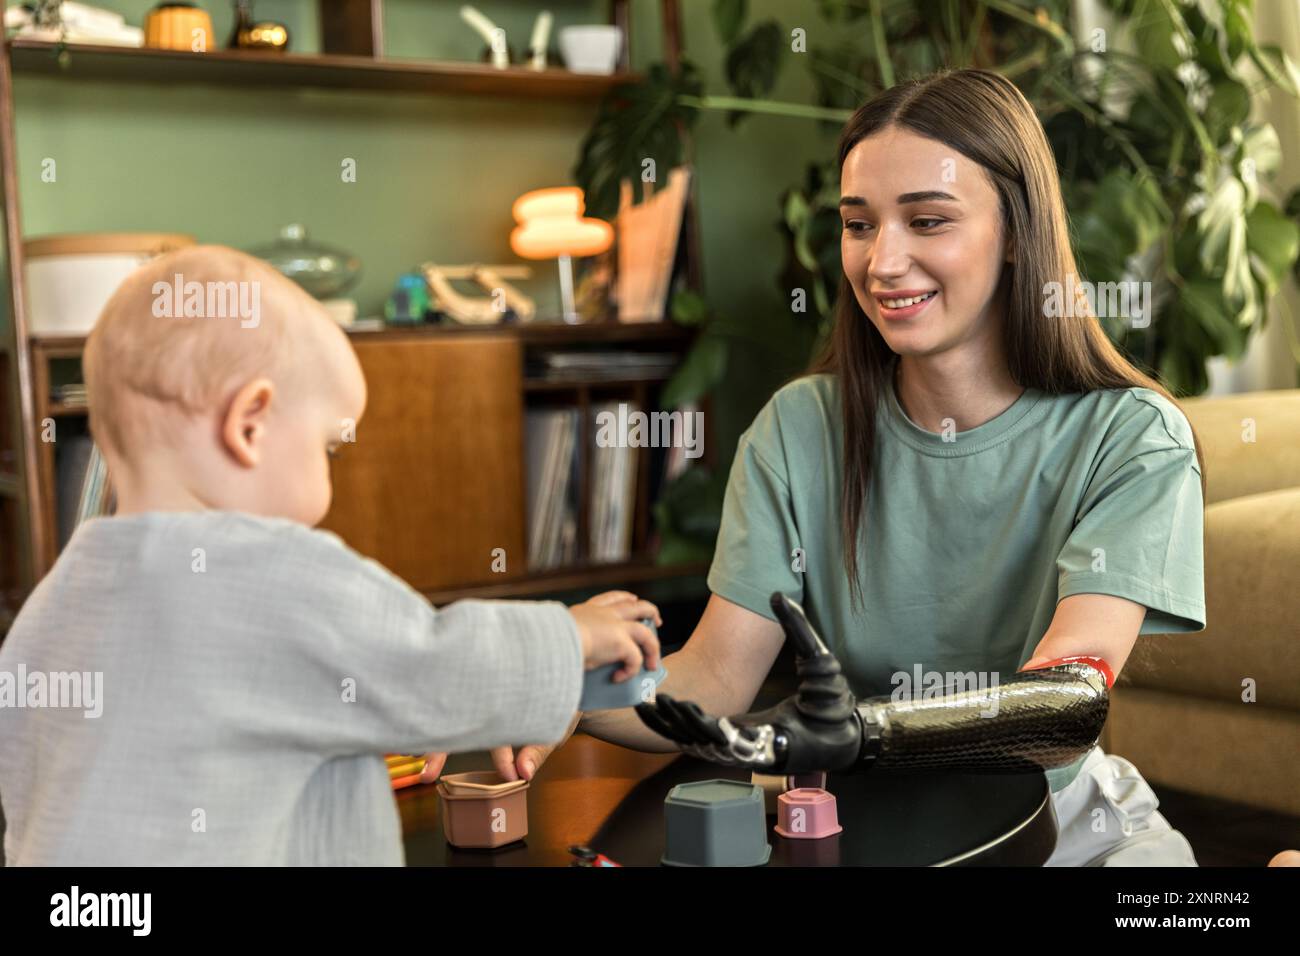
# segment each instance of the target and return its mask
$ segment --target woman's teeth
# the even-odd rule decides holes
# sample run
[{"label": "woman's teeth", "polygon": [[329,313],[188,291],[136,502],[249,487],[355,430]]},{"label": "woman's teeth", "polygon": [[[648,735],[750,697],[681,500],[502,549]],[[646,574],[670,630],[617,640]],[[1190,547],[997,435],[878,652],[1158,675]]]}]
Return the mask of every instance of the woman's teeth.
[{"label": "woman's teeth", "polygon": [[920,296],[898,299],[881,299],[882,303],[888,308],[893,309],[903,308],[926,300],[934,296],[937,292],[930,292]]}]

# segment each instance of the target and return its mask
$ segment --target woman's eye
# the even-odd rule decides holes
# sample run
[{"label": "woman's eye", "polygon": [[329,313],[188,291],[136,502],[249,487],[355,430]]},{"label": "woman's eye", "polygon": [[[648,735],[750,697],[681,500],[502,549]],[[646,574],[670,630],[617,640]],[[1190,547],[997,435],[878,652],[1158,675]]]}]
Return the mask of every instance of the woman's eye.
[{"label": "woman's eye", "polygon": [[924,217],[913,220],[913,225],[919,228],[926,229],[935,228],[936,226],[944,224],[946,220],[930,217]]},{"label": "woman's eye", "polygon": [[851,221],[845,224],[845,229],[851,233],[856,235],[860,235],[870,228],[870,224],[860,221]]}]

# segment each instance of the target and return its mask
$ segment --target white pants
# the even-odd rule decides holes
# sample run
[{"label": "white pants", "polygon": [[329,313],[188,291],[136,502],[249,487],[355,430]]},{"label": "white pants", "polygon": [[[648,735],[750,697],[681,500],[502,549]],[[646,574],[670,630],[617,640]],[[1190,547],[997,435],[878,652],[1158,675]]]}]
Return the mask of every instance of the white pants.
[{"label": "white pants", "polygon": [[1157,810],[1159,800],[1132,763],[1122,757],[1105,754],[1100,747],[1093,747],[1075,779],[1063,789],[1051,795],[1058,823],[1058,844],[1045,866],[1198,866],[1186,837],[1173,828]]}]

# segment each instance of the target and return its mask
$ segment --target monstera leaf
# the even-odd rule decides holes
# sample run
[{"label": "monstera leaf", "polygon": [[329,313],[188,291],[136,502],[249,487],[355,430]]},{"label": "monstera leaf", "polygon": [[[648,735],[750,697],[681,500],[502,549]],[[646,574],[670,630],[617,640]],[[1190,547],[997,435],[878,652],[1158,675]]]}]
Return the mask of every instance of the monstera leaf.
[{"label": "monstera leaf", "polygon": [[[752,99],[765,96],[774,88],[783,50],[784,32],[779,24],[774,21],[765,21],[752,29],[748,35],[733,46],[728,52],[725,63],[725,73],[730,87],[736,95]],[[728,113],[727,119],[729,126],[734,127],[747,113],[733,110]]]},{"label": "monstera leaf", "polygon": [[692,128],[698,111],[679,102],[679,97],[698,97],[702,89],[695,67],[684,59],[677,74],[662,64],[652,64],[643,82],[618,85],[604,98],[595,122],[583,141],[573,175],[578,186],[584,190],[587,215],[612,221],[618,212],[621,180],[627,179],[632,183],[634,204],[645,198],[646,171],[653,168],[655,180],[665,180],[669,171],[683,161],[682,132]]},{"label": "monstera leaf", "polygon": [[712,11],[715,29],[719,39],[725,44],[729,45],[733,43],[739,35],[744,20],[747,12],[747,0],[713,0]]}]

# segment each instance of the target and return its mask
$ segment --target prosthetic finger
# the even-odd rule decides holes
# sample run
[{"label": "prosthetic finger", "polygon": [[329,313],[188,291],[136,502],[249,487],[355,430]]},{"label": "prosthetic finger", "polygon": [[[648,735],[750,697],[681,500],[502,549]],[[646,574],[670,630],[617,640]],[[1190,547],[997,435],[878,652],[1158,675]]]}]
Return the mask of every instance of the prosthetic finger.
[{"label": "prosthetic finger", "polygon": [[770,598],[770,605],[787,638],[791,641],[799,658],[827,657],[831,656],[831,652],[809,622],[801,606],[780,592],[774,592]]},{"label": "prosthetic finger", "polygon": [[701,745],[725,745],[727,741],[724,735],[717,729],[717,720],[704,714],[697,705],[689,702],[678,701],[667,695],[658,695],[661,712],[665,711],[670,715],[669,719],[685,736],[688,742]]},{"label": "prosthetic finger", "polygon": [[645,726],[655,733],[667,739],[680,744],[684,742],[679,735],[678,731],[661,716],[655,702],[639,703],[635,708],[637,715]]},{"label": "prosthetic finger", "polygon": [[772,767],[776,762],[776,744],[778,729],[770,724],[736,726],[728,718],[723,718],[718,721],[719,730],[726,736],[728,752],[743,764],[761,767]]}]

